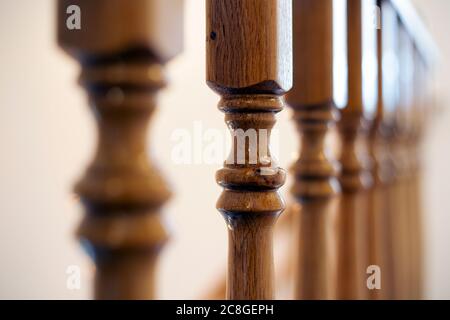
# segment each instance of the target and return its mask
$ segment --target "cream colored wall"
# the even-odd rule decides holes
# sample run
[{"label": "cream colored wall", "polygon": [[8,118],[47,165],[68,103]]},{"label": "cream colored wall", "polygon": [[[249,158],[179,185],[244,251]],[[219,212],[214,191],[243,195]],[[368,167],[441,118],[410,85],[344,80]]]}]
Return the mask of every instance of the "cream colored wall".
[{"label": "cream colored wall", "polygon": [[[81,209],[71,193],[71,187],[91,157],[95,143],[95,127],[83,93],[74,83],[78,74],[78,66],[58,50],[54,42],[54,1],[13,0],[0,2],[0,37],[2,45],[0,54],[0,298],[54,298],[83,299],[89,297],[92,266],[72,235],[81,215]],[[185,52],[168,66],[171,85],[161,96],[159,111],[153,120],[152,139],[152,153],[174,188],[174,198],[165,208],[165,216],[173,236],[161,256],[159,278],[159,293],[161,298],[197,298],[210,287],[223,271],[226,258],[226,230],[221,217],[214,208],[220,190],[214,182],[214,173],[219,165],[175,165],[171,159],[171,151],[174,144],[170,137],[175,129],[183,128],[192,131],[195,121],[200,121],[204,129],[214,128],[224,131],[223,117],[216,107],[217,97],[204,85],[204,0],[186,0]],[[435,298],[450,298],[450,281],[445,271],[450,267],[450,232],[450,202],[445,200],[450,184],[450,170],[445,170],[450,155],[446,138],[450,136],[449,114],[445,113],[435,120],[427,145],[429,166],[427,173],[427,220],[428,296]],[[445,33],[449,28],[450,1],[444,0],[416,0],[434,25],[433,29],[443,51],[449,54],[449,43]],[[279,159],[282,166],[287,167],[292,161],[297,139],[287,110],[280,115],[278,126],[281,138]],[[70,265],[79,265],[82,271],[82,289],[72,292],[66,288],[66,268]],[[449,72],[443,72],[442,87],[447,90]],[[445,59],[441,71],[449,71]]]},{"label": "cream colored wall", "polygon": [[450,203],[449,199],[450,189],[450,114],[449,110],[450,102],[450,39],[449,35],[450,25],[450,0],[414,0],[422,16],[439,47],[441,60],[436,70],[436,79],[435,90],[439,98],[438,105],[442,110],[438,112],[433,120],[424,145],[424,150],[426,166],[424,183],[425,205],[426,210],[425,214],[426,248],[426,287],[429,298],[443,298],[450,299],[450,275],[448,271],[450,267]]}]

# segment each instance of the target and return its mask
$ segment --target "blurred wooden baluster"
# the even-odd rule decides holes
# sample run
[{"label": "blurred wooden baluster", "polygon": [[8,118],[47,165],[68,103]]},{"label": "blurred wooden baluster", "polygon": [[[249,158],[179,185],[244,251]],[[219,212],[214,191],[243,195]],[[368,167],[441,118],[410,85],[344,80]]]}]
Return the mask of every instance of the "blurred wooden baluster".
[{"label": "blurred wooden baluster", "polygon": [[413,259],[413,271],[411,280],[414,284],[413,293],[413,299],[423,299],[423,246],[424,232],[422,224],[423,223],[422,182],[422,169],[423,165],[422,152],[422,146],[428,117],[427,114],[431,111],[428,105],[429,102],[426,97],[427,80],[427,68],[426,61],[415,46],[414,59],[415,70],[413,87],[415,95],[412,119],[413,123],[412,130],[410,134],[410,145],[411,157],[413,161],[412,170],[412,179],[410,195],[410,200],[413,204],[412,219],[411,239],[413,251],[412,253]]},{"label": "blurred wooden baluster", "polygon": [[[369,233],[369,264],[375,266],[379,267],[381,279],[380,284],[381,288],[373,288],[370,292],[370,299],[389,299],[390,286],[392,282],[389,278],[389,259],[390,255],[389,228],[388,219],[389,209],[384,194],[386,190],[386,185],[389,181],[389,158],[387,154],[387,150],[382,131],[384,113],[383,96],[383,70],[382,66],[383,60],[383,48],[382,37],[383,31],[381,18],[381,27],[376,30],[377,74],[377,100],[375,117],[371,124],[369,131],[369,140],[368,149],[371,161],[373,162],[372,169],[373,185],[369,192],[369,215],[368,219]],[[379,0],[377,4],[381,9],[381,1]]]},{"label": "blurred wooden baluster", "polygon": [[333,99],[332,18],[333,0],[296,0],[294,4],[294,83],[293,90],[287,94],[287,102],[294,111],[294,119],[301,137],[301,150],[297,161],[291,169],[295,179],[292,194],[300,206],[292,206],[300,209],[296,211],[295,231],[297,238],[296,255],[298,256],[296,266],[296,284],[294,298],[299,299],[334,299],[336,290],[336,241],[335,237],[336,195],[340,190],[337,175],[336,163],[329,158],[329,150],[326,150],[325,139],[330,128],[335,122],[337,114]]},{"label": "blurred wooden baluster", "polygon": [[397,210],[396,205],[396,170],[397,168],[395,155],[396,145],[395,141],[396,135],[395,127],[396,121],[395,113],[398,107],[399,78],[398,67],[398,23],[399,23],[397,14],[390,1],[383,0],[381,4],[382,20],[382,40],[381,44],[382,48],[382,69],[390,72],[381,72],[382,86],[382,101],[383,115],[380,127],[380,146],[379,175],[383,184],[382,201],[384,207],[386,222],[385,227],[387,244],[386,259],[386,264],[382,270],[382,290],[387,295],[382,297],[388,299],[393,299],[397,296],[398,284],[396,270],[397,253],[395,249],[396,233],[395,219]]},{"label": "blurred wooden baluster", "polygon": [[390,133],[386,135],[393,164],[393,181],[389,184],[386,196],[389,207],[389,213],[392,254],[392,282],[393,295],[394,299],[414,299],[421,298],[422,277],[421,262],[421,233],[420,154],[419,144],[422,138],[428,112],[423,109],[431,107],[425,97],[424,91],[429,84],[425,70],[433,65],[438,59],[438,53],[433,41],[410,2],[398,0],[383,0],[383,38],[388,40],[383,42],[384,49],[383,58],[387,63],[382,70],[387,70],[390,74],[383,78],[383,88],[390,93],[384,95],[384,103],[385,109],[388,113],[384,118],[386,132]]},{"label": "blurred wooden baluster", "polygon": [[372,181],[370,169],[370,163],[367,151],[367,130],[365,112],[363,101],[362,78],[362,5],[360,0],[347,0],[347,27],[348,61],[348,101],[346,107],[341,110],[341,118],[338,124],[338,129],[342,142],[340,159],[342,170],[339,178],[342,189],[340,208],[337,221],[338,249],[337,299],[367,299],[369,295],[367,286],[368,248],[368,212],[369,202],[367,189],[371,187]]},{"label": "blurred wooden baluster", "polygon": [[415,284],[414,289],[414,299],[424,299],[423,290],[424,285],[423,268],[424,241],[423,214],[424,210],[423,205],[422,183],[423,179],[423,141],[426,127],[426,102],[424,98],[425,76],[425,70],[423,60],[416,47],[415,54],[415,61],[416,69],[414,81],[415,100],[414,109],[414,129],[411,135],[411,139],[414,164],[412,169],[413,175],[413,179],[411,197],[415,203],[415,208],[413,214],[412,238],[413,246],[413,264],[414,262],[413,280]]},{"label": "blurred wooden baluster", "polygon": [[412,43],[403,23],[399,23],[397,34],[398,40],[399,84],[399,95],[395,112],[393,144],[392,150],[395,163],[395,181],[393,191],[394,198],[392,219],[393,223],[393,243],[395,295],[394,299],[407,299],[411,298],[412,289],[411,278],[411,243],[410,239],[411,223],[411,211],[412,203],[409,202],[410,198],[411,168],[411,161],[409,152],[408,137],[408,133],[410,129],[411,99],[411,73],[413,69],[410,48]]},{"label": "blurred wooden baluster", "polygon": [[417,153],[417,127],[416,118],[417,100],[415,94],[414,77],[416,72],[415,53],[414,41],[409,33],[405,50],[406,71],[405,80],[405,117],[404,122],[405,126],[404,135],[404,141],[406,150],[407,168],[405,191],[407,199],[406,221],[405,222],[408,227],[405,241],[405,245],[408,249],[407,265],[408,275],[406,299],[417,299],[418,294],[417,283],[417,252],[416,247],[418,238],[420,233],[417,227],[420,203],[420,193],[417,193],[416,186],[417,180],[419,155]]},{"label": "blurred wooden baluster", "polygon": [[[58,40],[60,45],[81,64],[82,70],[80,82],[88,94],[91,107],[96,116],[98,128],[98,146],[94,159],[76,189],[87,212],[77,233],[96,265],[95,286],[95,299],[155,299],[155,265],[158,254],[167,239],[167,235],[159,214],[161,206],[168,200],[170,193],[158,170],[147,158],[146,130],[148,122],[156,106],[156,93],[165,86],[164,64],[180,52],[182,43],[182,0],[59,0],[58,5]],[[67,7],[77,5],[81,11],[81,30],[71,30],[66,27]]]},{"label": "blurred wooden baluster", "polygon": [[425,66],[424,60],[416,46],[409,45],[408,48],[414,69],[410,72],[409,76],[411,81],[408,84],[410,91],[410,96],[407,122],[408,126],[405,135],[407,154],[409,161],[408,182],[406,186],[406,191],[408,199],[408,227],[407,241],[409,256],[408,265],[409,269],[407,298],[412,299],[422,299],[422,242],[423,238],[422,233],[422,204],[421,181],[421,146],[426,116],[425,107],[425,102],[423,94],[424,87],[426,87]]},{"label": "blurred wooden baluster", "polygon": [[283,101],[281,97],[292,85],[292,5],[290,0],[207,0],[207,33],[206,37],[207,61],[207,83],[220,96],[219,109],[225,113],[225,120],[233,136],[233,150],[223,168],[216,173],[217,182],[225,189],[217,202],[217,207],[225,219],[229,234],[229,246],[227,286],[227,299],[270,299],[274,298],[272,238],[273,225],[284,208],[284,204],[277,190],[285,181],[285,172],[275,164],[268,147],[270,132],[275,123],[275,114],[283,109]]}]

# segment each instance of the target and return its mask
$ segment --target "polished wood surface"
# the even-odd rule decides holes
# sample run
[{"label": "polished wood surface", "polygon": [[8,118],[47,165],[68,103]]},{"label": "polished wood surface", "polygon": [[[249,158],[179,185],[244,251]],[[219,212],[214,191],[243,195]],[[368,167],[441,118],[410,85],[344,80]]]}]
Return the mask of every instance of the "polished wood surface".
[{"label": "polished wood surface", "polygon": [[[75,188],[85,207],[86,213],[77,233],[96,265],[95,288],[95,299],[155,299],[155,268],[158,255],[168,236],[159,214],[162,205],[168,200],[170,193],[155,164],[148,159],[146,135],[148,122],[156,107],[156,93],[165,86],[164,64],[181,50],[182,2],[177,0],[141,0],[131,1],[119,0],[77,1],[59,0],[58,5],[58,43],[81,64],[82,70],[79,82],[87,91],[91,107],[96,116],[98,131],[98,144],[96,153],[84,176]],[[65,26],[67,5],[77,4],[83,13],[81,30],[68,30]],[[162,13],[167,14],[165,19],[159,18]]]},{"label": "polished wood surface", "polygon": [[[284,207],[284,203],[277,191],[284,182],[285,172],[277,166],[268,149],[270,132],[275,123],[275,114],[283,109],[283,101],[280,96],[290,89],[292,84],[292,16],[291,0],[208,0],[206,4],[207,22],[206,47],[207,55],[207,83],[220,96],[219,109],[225,113],[225,121],[233,136],[233,149],[223,168],[216,173],[217,182],[225,189],[217,202],[217,207],[225,219],[228,228],[229,240],[227,299],[270,299],[274,298],[272,238],[273,226]],[[257,139],[246,138],[239,134],[250,133],[253,129],[258,134]]]},{"label": "polished wood surface", "polygon": [[295,299],[331,299],[335,297],[336,284],[335,237],[334,226],[336,214],[336,196],[339,191],[336,163],[330,157],[325,145],[326,135],[335,122],[337,114],[333,100],[333,65],[332,44],[333,0],[299,0],[294,2],[294,87],[287,95],[287,102],[294,111],[294,120],[301,137],[299,158],[292,168],[295,181],[291,192],[300,206],[292,206],[297,209],[294,231],[297,237],[296,256],[297,254]]}]

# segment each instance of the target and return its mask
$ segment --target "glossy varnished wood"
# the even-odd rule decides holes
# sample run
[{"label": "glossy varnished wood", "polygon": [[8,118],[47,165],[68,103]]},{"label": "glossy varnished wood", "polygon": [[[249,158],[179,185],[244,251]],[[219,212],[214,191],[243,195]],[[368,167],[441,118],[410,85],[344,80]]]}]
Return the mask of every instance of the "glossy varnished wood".
[{"label": "glossy varnished wood", "polygon": [[[95,1],[83,0],[59,0],[58,5],[58,43],[81,64],[82,70],[79,82],[87,91],[91,107],[96,116],[98,131],[98,144],[96,153],[84,176],[75,188],[85,207],[86,214],[79,228],[78,236],[96,264],[95,287],[95,298],[100,299],[155,299],[155,267],[158,254],[167,239],[167,234],[159,214],[160,208],[168,200],[170,193],[157,168],[148,158],[146,136],[148,122],[156,106],[156,93],[165,86],[164,64],[181,50],[182,2],[178,0],[99,0]],[[81,30],[68,30],[65,26],[67,6],[75,4],[80,7],[82,15]]]},{"label": "glossy varnished wood", "polygon": [[296,252],[297,253],[295,299],[331,299],[335,298],[336,264],[336,242],[334,228],[336,208],[336,195],[339,191],[339,185],[336,177],[337,171],[336,165],[329,157],[329,153],[325,146],[325,138],[337,115],[333,101],[332,16],[333,0],[299,0],[294,2],[294,87],[287,96],[287,101],[294,111],[294,119],[301,137],[301,147],[299,158],[292,168],[292,172],[295,178],[292,194],[301,206],[293,206],[298,209],[295,228],[297,240]]},{"label": "glossy varnished wood", "polygon": [[[206,39],[207,61],[207,84],[220,95],[219,109],[225,113],[225,121],[233,136],[233,150],[223,169],[217,171],[216,180],[224,189],[216,206],[225,219],[229,234],[229,246],[227,288],[227,299],[270,299],[274,298],[273,281],[272,232],[278,216],[284,208],[284,203],[276,190],[284,183],[285,172],[277,166],[268,149],[270,132],[275,122],[275,114],[283,109],[283,101],[280,96],[290,89],[292,82],[292,60],[291,0],[207,0],[206,5],[207,22]],[[250,139],[243,143],[239,143],[238,132],[247,132],[254,129],[258,134],[266,132],[268,137],[258,137],[256,144],[251,144]]]}]

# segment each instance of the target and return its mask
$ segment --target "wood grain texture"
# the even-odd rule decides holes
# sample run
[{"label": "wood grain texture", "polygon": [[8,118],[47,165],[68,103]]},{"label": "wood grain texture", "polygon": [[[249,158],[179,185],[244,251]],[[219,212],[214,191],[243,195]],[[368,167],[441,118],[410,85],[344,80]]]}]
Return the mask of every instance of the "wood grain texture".
[{"label": "wood grain texture", "polygon": [[246,93],[253,92],[274,94],[282,94],[292,87],[292,33],[292,6],[291,1],[283,0],[219,0],[217,1],[207,1],[207,80],[209,86],[220,93],[232,91]]},{"label": "wood grain texture", "polygon": [[335,236],[334,227],[336,212],[336,196],[339,191],[336,163],[330,158],[325,146],[325,138],[330,128],[335,122],[337,115],[333,101],[332,14],[333,2],[329,0],[299,0],[294,2],[294,87],[287,96],[287,101],[294,111],[294,119],[301,137],[301,147],[299,158],[292,168],[292,172],[295,178],[292,194],[301,206],[297,214],[296,227],[297,245],[296,286],[294,295],[296,299],[331,299],[335,298],[336,282]]},{"label": "wood grain texture", "polygon": [[[208,0],[206,4],[207,26],[206,30],[207,72],[207,84],[220,95],[219,109],[225,113],[225,121],[233,136],[233,149],[223,168],[216,173],[217,181],[224,189],[217,203],[217,208],[222,214],[227,224],[229,235],[229,246],[227,288],[227,299],[270,299],[274,298],[273,285],[273,267],[272,238],[273,226],[285,205],[277,191],[285,179],[285,172],[275,164],[268,147],[270,142],[270,132],[275,123],[275,114],[283,108],[283,100],[279,97],[292,86],[292,56],[291,2],[287,0]],[[257,134],[255,140],[244,135],[253,131]]]},{"label": "wood grain texture", "polygon": [[[155,17],[164,13],[170,22],[173,15],[180,18],[182,9],[180,1],[153,0],[121,1],[91,1],[87,0],[71,1],[61,0],[59,4],[58,17],[58,37],[60,46],[79,60],[82,70],[79,82],[86,89],[92,110],[95,114],[98,128],[98,143],[95,155],[84,176],[75,189],[86,209],[86,214],[78,230],[78,236],[96,264],[95,289],[95,299],[155,299],[155,266],[158,255],[168,236],[159,214],[160,208],[169,199],[170,193],[156,166],[148,159],[146,135],[148,122],[156,107],[156,94],[166,84],[163,63],[181,49],[181,43],[172,39],[180,39],[182,20],[166,29],[166,23],[157,24],[165,19]],[[82,14],[82,30],[68,30],[65,26],[65,7],[69,2],[80,6]],[[162,38],[171,38],[170,43],[160,43]],[[170,5],[170,12],[158,9]],[[171,50],[162,49],[167,45]],[[165,33],[163,37],[156,33]]]},{"label": "wood grain texture", "polygon": [[362,85],[362,9],[360,0],[347,0],[347,23],[348,71],[348,101],[346,107],[341,110],[341,118],[338,124],[338,130],[342,141],[340,161],[342,169],[339,179],[342,189],[342,196],[340,202],[340,208],[337,220],[338,244],[337,299],[368,299],[368,289],[366,285],[366,270],[368,266],[368,210],[369,202],[367,189],[372,185],[372,178],[370,172],[370,163],[367,151],[366,138],[367,123],[364,117],[364,111]]},{"label": "wood grain texture", "polygon": [[[293,276],[294,256],[291,250],[286,250],[285,255],[277,262],[282,268],[277,272],[275,267],[276,288],[284,288],[285,284],[291,284]],[[278,219],[274,229],[274,237],[277,238],[286,234],[290,235],[292,233],[292,228],[294,221],[294,214],[299,210],[292,205],[286,208],[282,215]],[[226,297],[227,277],[226,270],[224,270],[222,274],[218,277],[217,282],[212,283],[207,290],[205,294],[203,294],[198,298],[201,300],[222,300]]]}]

